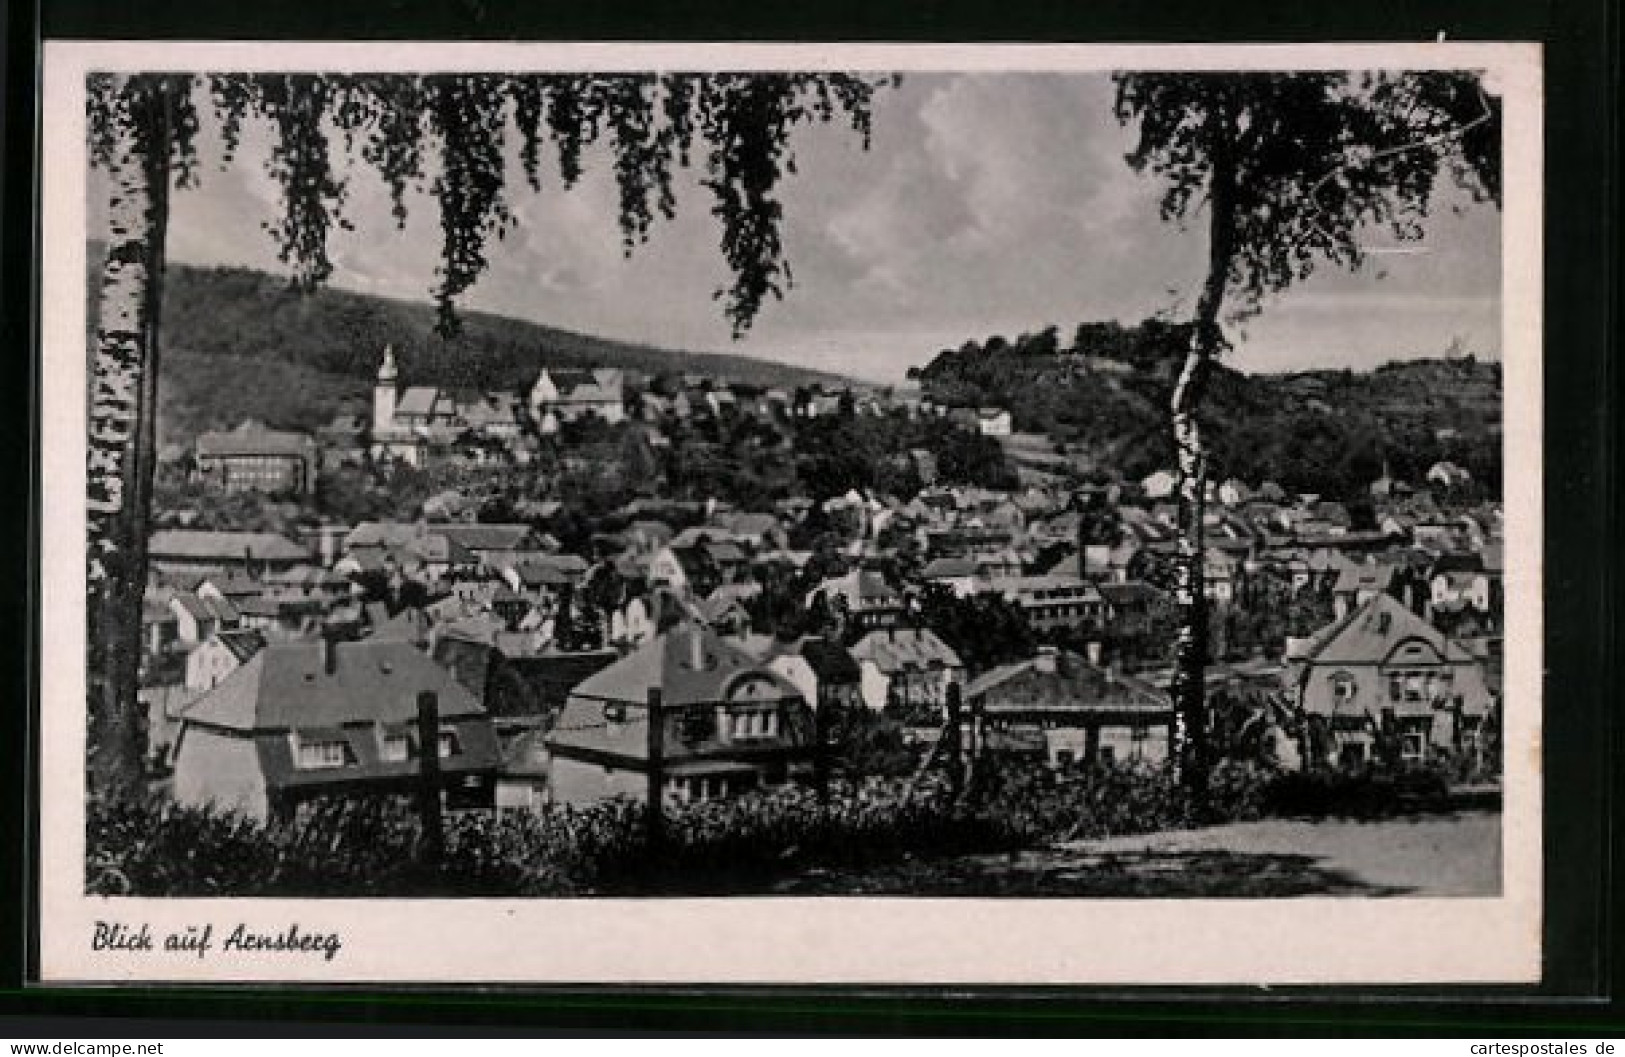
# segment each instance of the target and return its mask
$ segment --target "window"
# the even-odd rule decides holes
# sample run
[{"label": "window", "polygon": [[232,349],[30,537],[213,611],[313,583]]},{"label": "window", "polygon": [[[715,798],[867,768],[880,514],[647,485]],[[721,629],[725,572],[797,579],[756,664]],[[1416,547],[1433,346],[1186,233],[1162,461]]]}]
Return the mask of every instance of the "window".
[{"label": "window", "polygon": [[1346,672],[1338,672],[1332,676],[1331,680],[1334,703],[1338,705],[1347,704],[1353,700],[1356,694],[1356,683],[1354,677]]},{"label": "window", "polygon": [[440,731],[438,737],[438,757],[444,759],[460,753],[460,744],[455,731]]},{"label": "window", "polygon": [[385,733],[382,740],[381,749],[381,759],[385,762],[402,762],[408,760],[411,756],[412,747],[410,736],[403,732]]},{"label": "window", "polygon": [[752,709],[736,711],[731,716],[731,737],[736,740],[753,740],[777,736],[777,714],[774,710]]},{"label": "window", "polygon": [[330,738],[307,740],[300,738],[297,742],[297,755],[299,769],[322,769],[342,767],[351,762],[348,745],[344,740],[337,738]]},{"label": "window", "polygon": [[1423,758],[1425,750],[1425,742],[1424,735],[1419,732],[1407,732],[1402,737],[1401,758],[1408,761],[1419,761]]}]

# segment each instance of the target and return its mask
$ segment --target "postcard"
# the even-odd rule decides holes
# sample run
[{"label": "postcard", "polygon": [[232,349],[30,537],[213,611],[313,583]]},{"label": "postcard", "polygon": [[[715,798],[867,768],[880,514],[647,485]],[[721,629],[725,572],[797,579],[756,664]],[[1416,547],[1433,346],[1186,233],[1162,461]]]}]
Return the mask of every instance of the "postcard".
[{"label": "postcard", "polygon": [[1541,49],[1517,43],[1274,46],[49,43],[44,54],[39,950],[41,982],[738,985],[1433,984],[1538,982],[1542,945]]}]

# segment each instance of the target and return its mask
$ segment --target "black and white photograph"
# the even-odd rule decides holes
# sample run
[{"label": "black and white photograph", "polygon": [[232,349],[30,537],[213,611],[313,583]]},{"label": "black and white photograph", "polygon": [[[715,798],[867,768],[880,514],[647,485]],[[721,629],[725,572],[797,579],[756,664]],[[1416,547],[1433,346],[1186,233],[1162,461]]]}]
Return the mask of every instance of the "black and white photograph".
[{"label": "black and white photograph", "polygon": [[284,980],[894,982],[1512,982],[1538,978],[1540,955],[1540,69],[1538,48],[1438,45],[1289,48],[55,45],[46,51],[45,612],[42,963],[60,980]]}]

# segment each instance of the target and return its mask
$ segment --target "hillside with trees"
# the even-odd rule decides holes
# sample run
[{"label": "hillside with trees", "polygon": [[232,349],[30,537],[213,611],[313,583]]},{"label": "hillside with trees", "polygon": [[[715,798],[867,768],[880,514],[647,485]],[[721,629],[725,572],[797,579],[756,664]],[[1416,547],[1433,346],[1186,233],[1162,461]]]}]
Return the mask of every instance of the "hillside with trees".
[{"label": "hillside with trees", "polygon": [[[250,416],[280,428],[312,429],[345,409],[365,409],[383,345],[393,345],[404,383],[511,390],[530,385],[540,367],[618,367],[653,375],[663,372],[698,372],[756,385],[789,387],[846,382],[834,375],[741,356],[681,351],[612,340],[486,313],[463,311],[461,333],[448,340],[437,335],[435,306],[330,289],[306,293],[291,290],[285,278],[246,268],[204,268],[172,264],[167,269],[162,319],[165,347],[161,381],[160,432],[165,442],[185,442],[204,429],[229,427]],[[100,269],[100,246],[90,246],[92,295]],[[91,296],[89,333],[94,335],[96,298]]]},{"label": "hillside with trees", "polygon": [[[1290,489],[1351,499],[1381,473],[1384,460],[1400,479],[1418,480],[1435,461],[1454,460],[1497,495],[1501,472],[1501,366],[1452,348],[1439,358],[1390,363],[1373,371],[1321,370],[1280,374],[1248,374],[1221,366],[1215,368],[1202,414],[1214,481],[1233,475],[1255,482],[1270,478]],[[1113,322],[1081,324],[1064,344],[1055,325],[1011,339],[998,336],[941,352],[928,364],[910,372],[928,398],[951,405],[996,405],[1010,409],[1016,430],[1044,434],[1131,479],[1172,464],[1173,450],[1166,426],[1168,399],[1189,335],[1188,325],[1149,319],[1135,327]]]}]

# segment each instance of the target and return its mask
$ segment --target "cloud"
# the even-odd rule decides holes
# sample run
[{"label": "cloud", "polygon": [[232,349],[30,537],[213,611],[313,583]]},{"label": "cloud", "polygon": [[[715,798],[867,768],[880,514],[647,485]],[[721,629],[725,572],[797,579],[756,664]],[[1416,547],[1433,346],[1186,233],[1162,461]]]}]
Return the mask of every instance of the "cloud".
[{"label": "cloud", "polygon": [[[583,180],[566,193],[551,158],[544,162],[541,194],[531,193],[512,158],[508,186],[518,225],[503,242],[488,247],[491,269],[464,298],[468,306],[608,336],[695,349],[716,348],[772,358],[861,365],[867,375],[895,377],[947,344],[1090,319],[1138,320],[1158,311],[1186,311],[1201,277],[1206,247],[1200,216],[1187,232],[1160,221],[1157,182],[1123,163],[1132,138],[1112,116],[1112,85],[1105,74],[916,74],[876,99],[873,149],[865,152],[845,127],[802,126],[793,139],[798,171],[783,179],[784,237],[796,281],[785,302],[767,304],[748,338],[735,344],[714,292],[728,283],[709,195],[693,172],[678,178],[678,218],[657,224],[648,243],[626,257],[617,223],[618,199],[606,148],[589,150]],[[1496,347],[1494,299],[1500,284],[1498,216],[1452,198],[1441,201],[1420,254],[1378,257],[1363,275],[1325,271],[1265,306],[1237,360],[1288,366],[1427,351],[1458,329]],[[281,209],[278,190],[264,171],[268,131],[250,124],[238,162],[224,173],[206,165],[201,188],[176,195],[170,239],[173,260],[282,270],[263,225]],[[353,230],[333,233],[334,284],[389,296],[425,298],[433,285],[440,238],[437,205],[425,194],[412,197],[406,231],[397,231],[384,187],[375,174],[347,169]],[[1418,299],[1404,312],[1372,299],[1396,292]],[[217,152],[206,124],[204,154]]]}]

